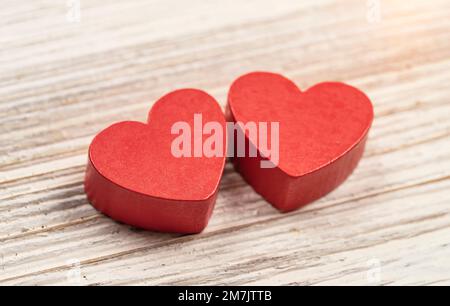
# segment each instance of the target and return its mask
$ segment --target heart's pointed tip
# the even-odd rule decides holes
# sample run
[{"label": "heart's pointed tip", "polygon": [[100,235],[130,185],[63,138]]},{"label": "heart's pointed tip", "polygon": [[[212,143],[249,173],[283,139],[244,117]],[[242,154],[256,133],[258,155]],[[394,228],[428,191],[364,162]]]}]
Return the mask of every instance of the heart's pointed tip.
[{"label": "heart's pointed tip", "polygon": [[102,213],[116,221],[124,223],[131,226],[151,231],[172,233],[193,234],[202,232],[206,227],[212,214],[217,195],[217,191],[209,197],[202,200],[180,200],[159,198],[131,190],[116,184],[106,177],[100,174],[90,161],[88,161],[84,184],[85,191],[89,203],[95,208]]}]

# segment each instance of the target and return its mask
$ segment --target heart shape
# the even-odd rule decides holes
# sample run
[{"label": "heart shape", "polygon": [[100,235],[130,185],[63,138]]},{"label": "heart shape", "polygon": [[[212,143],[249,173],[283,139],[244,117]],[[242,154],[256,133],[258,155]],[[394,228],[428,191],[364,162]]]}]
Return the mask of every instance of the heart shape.
[{"label": "heart shape", "polygon": [[[123,122],[115,124],[104,130],[95,137],[89,149],[89,159],[85,181],[85,190],[91,204],[105,214],[118,221],[144,229],[167,232],[190,233],[200,233],[206,226],[211,216],[225,162],[225,153],[218,157],[175,157],[172,151],[172,144],[178,135],[172,133],[172,128],[176,122],[184,122],[188,124],[193,134],[192,145],[199,141],[202,145],[205,137],[195,124],[194,115],[201,115],[204,122],[217,122],[225,130],[225,117],[216,100],[204,92],[192,89],[186,89],[173,92],[163,97],[154,104],[148,116],[148,124],[136,122]],[[222,140],[226,144],[225,135]]]},{"label": "heart shape", "polygon": [[[247,157],[234,158],[235,167],[253,188],[278,209],[285,212],[294,210],[323,196],[337,187],[350,175],[357,165],[363,153],[368,133],[373,120],[373,107],[368,97],[358,89],[342,83],[321,83],[303,92],[290,80],[278,74],[262,72],[255,72],[243,76],[234,82],[229,93],[226,116],[228,120],[245,124],[252,122],[279,122],[279,157],[275,168],[265,169],[260,167],[262,160],[271,160],[272,157],[262,154],[259,144],[249,139],[248,131],[244,131],[247,145],[255,146],[259,153],[257,158]],[[269,133],[268,142],[273,143]]]}]

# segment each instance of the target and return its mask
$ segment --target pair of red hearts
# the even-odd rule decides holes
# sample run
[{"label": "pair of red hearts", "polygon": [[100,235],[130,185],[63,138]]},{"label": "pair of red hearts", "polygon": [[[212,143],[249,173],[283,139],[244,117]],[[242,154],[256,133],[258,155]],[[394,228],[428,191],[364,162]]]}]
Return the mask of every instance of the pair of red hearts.
[{"label": "pair of red hearts", "polygon": [[[122,122],[111,126],[96,136],[89,149],[89,160],[86,174],[85,187],[88,198],[94,207],[114,219],[141,228],[163,232],[198,233],[206,227],[212,213],[225,163],[226,157],[175,157],[170,149],[175,136],[170,132],[175,122],[186,122],[194,128],[194,114],[202,114],[203,122],[218,122],[226,131],[226,119],[216,100],[201,90],[187,89],[173,92],[160,99],[150,111],[147,124],[135,122]],[[227,119],[236,122],[279,122],[279,160],[275,168],[261,168],[262,154],[257,157],[233,157],[236,168],[253,188],[275,207],[284,212],[291,211],[322,197],[342,183],[356,167],[363,153],[366,140],[373,118],[372,104],[365,94],[353,87],[340,83],[321,83],[302,93],[293,82],[278,74],[258,72],[242,76],[232,84],[229,94],[227,109]],[[245,133],[247,143],[252,142]],[[200,133],[200,142],[205,139]],[[259,150],[258,144],[252,144]]]}]

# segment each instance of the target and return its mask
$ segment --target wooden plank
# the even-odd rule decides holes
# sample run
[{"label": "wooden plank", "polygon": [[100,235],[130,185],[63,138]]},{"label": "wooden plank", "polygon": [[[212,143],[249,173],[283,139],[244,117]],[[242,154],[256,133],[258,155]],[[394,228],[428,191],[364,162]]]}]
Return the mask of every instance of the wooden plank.
[{"label": "wooden plank", "polygon": [[[439,183],[403,190],[396,193],[400,198],[395,199],[389,194],[383,194],[377,197],[333,205],[320,209],[313,209],[284,216],[275,216],[268,220],[256,221],[236,229],[179,238],[147,246],[133,252],[125,252],[116,256],[107,256],[81,262],[83,283],[122,284],[138,283],[153,284],[181,284],[198,283],[207,284],[280,283],[293,282],[305,284],[325,283],[369,283],[365,277],[368,268],[367,263],[373,259],[379,259],[382,269],[387,271],[385,282],[411,284],[418,281],[416,273],[423,273],[423,281],[437,280],[436,275],[444,275],[450,271],[448,260],[450,237],[450,216],[448,207],[450,179]],[[18,280],[12,279],[11,283],[66,283],[69,267],[65,266],[24,277]],[[430,191],[440,199],[423,205],[423,201],[428,201]],[[386,209],[400,217],[394,220],[387,219],[385,213]]]},{"label": "wooden plank", "polygon": [[[448,1],[382,1],[383,15],[380,24],[370,24],[366,19],[367,10],[365,1],[292,1],[288,0],[210,1],[138,0],[109,3],[97,0],[83,4],[83,20],[78,25],[65,22],[65,7],[46,0],[29,4],[10,3],[0,14],[0,175],[0,284],[73,284],[74,262],[80,264],[83,284],[450,284],[449,184],[450,180],[450,109],[448,84],[450,80],[450,6]],[[229,85],[236,76],[251,70],[280,71],[305,88],[323,80],[341,80],[358,86],[367,92],[374,102],[376,117],[365,156],[357,170],[343,186],[320,201],[292,214],[280,214],[262,199],[227,165],[213,218],[206,231],[197,237],[143,232],[114,222],[98,213],[87,203],[82,187],[87,147],[96,132],[118,120],[144,120],[154,100],[169,90],[184,87],[197,87],[209,91],[224,106]],[[374,280],[371,272],[374,267],[379,278]]]}]

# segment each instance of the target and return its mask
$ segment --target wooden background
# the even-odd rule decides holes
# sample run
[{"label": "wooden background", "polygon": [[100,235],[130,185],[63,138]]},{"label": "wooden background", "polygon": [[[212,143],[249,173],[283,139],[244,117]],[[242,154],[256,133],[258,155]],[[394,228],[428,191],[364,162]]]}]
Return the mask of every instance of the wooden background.
[{"label": "wooden background", "polygon": [[[346,1],[230,0],[120,0],[81,0],[81,19],[79,23],[68,22],[66,1],[43,0],[25,1],[2,0],[0,12],[0,284],[71,284],[94,285],[125,284],[350,284],[371,285],[450,284],[450,2],[446,0],[423,1],[381,0],[382,18],[377,21],[374,0],[350,0]],[[199,235],[185,236],[140,231],[114,222],[96,212],[86,201],[82,185],[88,146],[93,136],[103,128],[119,120],[144,120],[154,100],[171,90],[186,87],[200,88],[212,94],[225,106],[228,86],[240,75],[253,70],[275,71],[288,76],[304,88],[325,80],[343,81],[364,89],[374,102],[376,117],[365,155],[358,169],[344,185],[322,200],[292,214],[280,214],[262,199],[227,164],[214,214],[207,231]]]}]

